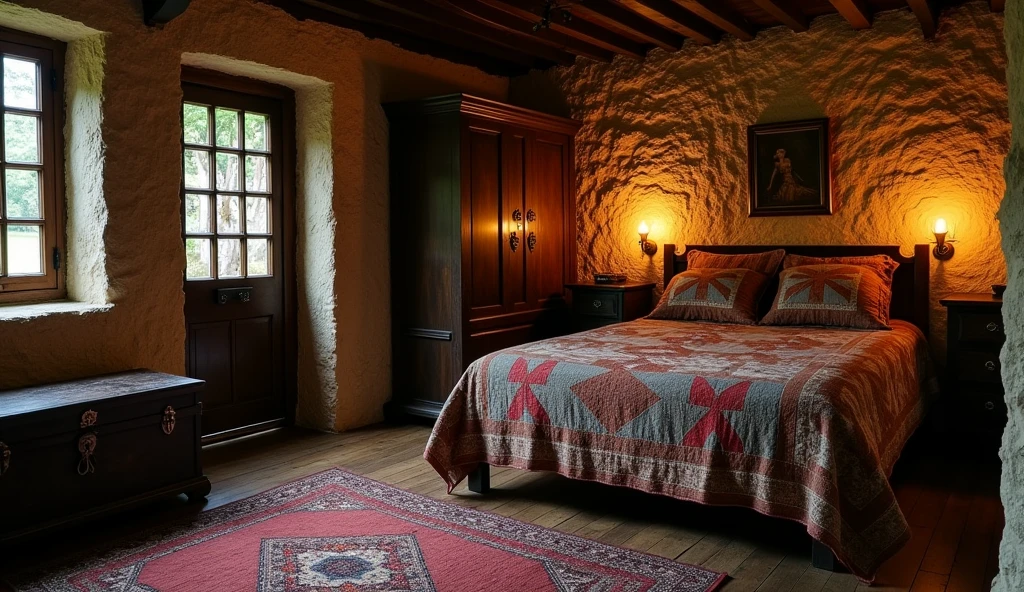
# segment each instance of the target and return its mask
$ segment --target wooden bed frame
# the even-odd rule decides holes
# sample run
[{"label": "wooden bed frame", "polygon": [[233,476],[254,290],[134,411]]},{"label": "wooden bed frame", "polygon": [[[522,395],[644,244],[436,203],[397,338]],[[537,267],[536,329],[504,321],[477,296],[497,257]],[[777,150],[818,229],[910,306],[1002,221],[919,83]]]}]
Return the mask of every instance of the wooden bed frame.
[{"label": "wooden bed frame", "polygon": [[[718,254],[733,254],[756,253],[783,248],[787,253],[815,257],[841,257],[866,256],[883,254],[889,256],[900,264],[893,275],[892,297],[889,317],[913,323],[927,336],[929,332],[929,322],[930,244],[915,244],[913,257],[903,256],[898,245],[832,245],[828,246],[796,245],[686,245],[678,252],[675,244],[664,244],[664,285],[667,286],[673,277],[687,268],[685,252],[689,250],[698,250]],[[816,568],[832,571],[841,565],[827,546],[812,539],[812,565]],[[478,493],[486,493],[490,487],[489,465],[482,463],[468,477],[468,490]],[[759,314],[763,316],[770,308],[778,288],[778,274],[770,280],[759,305]]]},{"label": "wooden bed frame", "polygon": [[[926,244],[915,245],[913,257],[902,256],[899,245],[837,245],[823,246],[801,245],[788,246],[770,245],[687,245],[678,252],[675,244],[665,244],[664,249],[664,285],[666,286],[675,275],[686,270],[686,250],[698,250],[718,254],[733,254],[754,253],[783,249],[789,254],[817,257],[846,257],[884,254],[889,256],[900,264],[893,276],[893,291],[889,317],[910,322],[922,330],[927,337],[929,333],[929,300],[930,246]],[[778,289],[778,275],[769,282],[761,301],[759,314],[763,316],[770,308]]]}]

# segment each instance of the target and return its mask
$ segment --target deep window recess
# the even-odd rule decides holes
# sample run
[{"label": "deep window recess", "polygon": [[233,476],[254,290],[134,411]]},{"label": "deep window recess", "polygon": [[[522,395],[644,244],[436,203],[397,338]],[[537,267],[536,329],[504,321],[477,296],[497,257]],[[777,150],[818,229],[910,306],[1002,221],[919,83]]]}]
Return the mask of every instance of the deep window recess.
[{"label": "deep window recess", "polygon": [[63,125],[63,103],[60,91],[65,47],[64,43],[21,33],[0,31],[0,64],[3,122],[0,126],[0,186],[0,303],[61,298],[65,296],[63,274],[63,154],[61,137]]}]

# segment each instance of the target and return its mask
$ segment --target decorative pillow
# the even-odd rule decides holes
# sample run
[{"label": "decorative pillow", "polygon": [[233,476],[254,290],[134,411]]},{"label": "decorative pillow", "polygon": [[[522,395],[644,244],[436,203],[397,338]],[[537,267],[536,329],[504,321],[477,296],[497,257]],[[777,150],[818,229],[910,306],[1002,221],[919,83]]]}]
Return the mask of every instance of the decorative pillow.
[{"label": "decorative pillow", "polygon": [[745,324],[756,324],[757,303],[769,278],[765,275],[749,269],[690,269],[674,276],[655,309],[647,318],[673,320],[698,320]]},{"label": "decorative pillow", "polygon": [[868,329],[888,329],[891,289],[888,283],[871,268],[862,266],[831,264],[801,266],[784,269],[780,274],[779,289],[771,309],[761,321],[761,325],[818,325]]},{"label": "decorative pillow", "polygon": [[735,269],[739,268],[752,270],[770,276],[774,276],[785,256],[785,251],[780,249],[765,252],[731,255],[717,254],[696,250],[687,251],[687,269]]},{"label": "decorative pillow", "polygon": [[786,255],[783,265],[783,269],[801,266],[831,264],[864,266],[872,269],[891,286],[893,274],[900,264],[887,255],[858,256],[846,257],[813,257],[798,255]]}]

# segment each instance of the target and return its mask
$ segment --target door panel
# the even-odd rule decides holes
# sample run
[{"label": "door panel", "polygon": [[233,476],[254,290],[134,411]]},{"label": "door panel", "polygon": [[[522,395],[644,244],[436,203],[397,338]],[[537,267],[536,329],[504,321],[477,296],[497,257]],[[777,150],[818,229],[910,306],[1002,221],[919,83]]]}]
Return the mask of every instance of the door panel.
[{"label": "door panel", "polygon": [[566,281],[564,273],[565,263],[564,243],[565,221],[564,217],[567,183],[565,165],[567,148],[562,137],[547,138],[539,136],[532,144],[531,172],[529,176],[531,187],[528,197],[528,207],[535,211],[536,219],[530,226],[530,231],[536,233],[536,247],[530,254],[530,266],[528,272],[533,281],[534,307],[545,307],[550,298],[561,299]]},{"label": "door panel", "polygon": [[188,376],[208,381],[203,397],[203,436],[227,432],[286,418],[287,389],[286,360],[287,285],[294,282],[290,248],[286,249],[285,220],[291,194],[284,186],[291,176],[284,166],[284,109],[282,100],[183,82],[183,150],[182,223],[186,254],[184,281]]},{"label": "door panel", "polygon": [[507,260],[501,271],[505,288],[503,304],[506,313],[524,309],[528,306],[527,279],[526,269],[528,252],[527,239],[527,231],[526,168],[526,139],[523,134],[505,130],[503,134],[504,157],[503,162],[504,175],[503,192],[504,204],[503,219],[507,227],[506,235],[512,232],[516,232],[519,242],[518,247],[513,252],[507,235],[503,247]]},{"label": "door panel", "polygon": [[471,233],[470,253],[471,265],[470,316],[475,317],[501,313],[504,306],[501,268],[504,244],[502,197],[502,135],[497,131],[470,127],[468,131],[468,142],[470,174],[469,194]]}]

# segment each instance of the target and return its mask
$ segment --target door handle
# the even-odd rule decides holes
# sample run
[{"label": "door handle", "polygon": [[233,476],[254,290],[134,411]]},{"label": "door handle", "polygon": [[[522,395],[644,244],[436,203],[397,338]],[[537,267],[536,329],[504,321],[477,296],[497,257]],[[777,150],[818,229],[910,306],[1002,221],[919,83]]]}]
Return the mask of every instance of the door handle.
[{"label": "door handle", "polygon": [[253,287],[239,287],[237,288],[222,288],[214,290],[216,304],[224,305],[232,301],[239,301],[243,303],[247,303],[251,300]]}]

